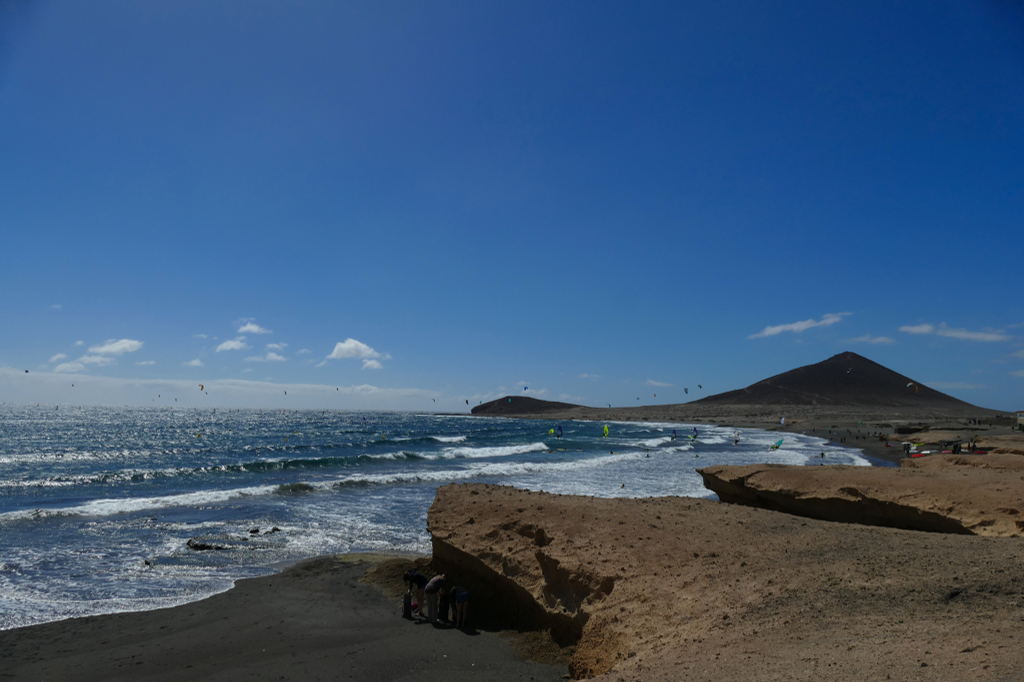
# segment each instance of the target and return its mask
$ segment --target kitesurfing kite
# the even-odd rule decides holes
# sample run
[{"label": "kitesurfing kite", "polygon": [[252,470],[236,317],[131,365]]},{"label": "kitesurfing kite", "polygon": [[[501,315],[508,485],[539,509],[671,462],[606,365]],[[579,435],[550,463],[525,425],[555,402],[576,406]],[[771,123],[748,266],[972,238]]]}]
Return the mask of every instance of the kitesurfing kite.
[{"label": "kitesurfing kite", "polygon": [[684,393],[688,394],[688,388],[685,388],[684,386]]},{"label": "kitesurfing kite", "polygon": [[200,384],[199,385],[200,391],[204,391],[204,385]]},{"label": "kitesurfing kite", "polygon": [[702,385],[698,385],[698,389],[702,389]]},{"label": "kitesurfing kite", "polygon": [[918,386],[913,382],[911,382],[907,384],[907,387],[914,386],[915,388],[915,393],[918,393]]}]

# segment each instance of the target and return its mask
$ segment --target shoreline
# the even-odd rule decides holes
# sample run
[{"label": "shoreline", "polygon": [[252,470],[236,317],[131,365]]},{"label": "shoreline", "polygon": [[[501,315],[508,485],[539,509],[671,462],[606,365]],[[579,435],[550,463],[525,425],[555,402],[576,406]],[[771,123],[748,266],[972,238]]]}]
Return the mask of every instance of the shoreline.
[{"label": "shoreline", "polygon": [[[400,602],[376,585],[363,580],[369,570],[382,562],[366,561],[366,555],[331,555],[303,560],[276,574],[236,581],[234,588],[199,601],[165,609],[76,618],[0,631],[0,670],[14,679],[73,679],[89,682],[117,680],[155,681],[188,677],[211,678],[227,682],[257,679],[309,680],[330,679],[424,680],[430,682],[457,680],[486,680],[510,682],[526,679],[561,681],[565,666],[525,662],[515,653],[512,642],[493,633],[470,629],[464,632],[401,618]],[[341,665],[347,677],[339,678]]]}]

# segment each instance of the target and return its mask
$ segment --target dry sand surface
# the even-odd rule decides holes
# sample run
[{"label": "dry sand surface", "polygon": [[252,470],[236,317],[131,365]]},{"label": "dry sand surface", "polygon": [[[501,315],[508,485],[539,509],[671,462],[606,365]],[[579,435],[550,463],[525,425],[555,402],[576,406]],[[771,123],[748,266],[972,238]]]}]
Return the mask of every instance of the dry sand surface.
[{"label": "dry sand surface", "polygon": [[[723,502],[745,504],[826,520],[938,532],[974,534],[992,537],[1021,537],[1024,528],[1024,457],[1013,455],[975,455],[971,456],[946,456],[957,458],[943,461],[944,466],[929,466],[924,462],[931,457],[903,460],[908,466],[900,469],[847,466],[787,466],[767,464],[739,466],[716,466],[699,469],[706,487],[715,492]],[[972,457],[974,466],[956,466],[967,457]]]},{"label": "dry sand surface", "polygon": [[1024,563],[1020,560],[1024,539],[943,534],[822,521],[761,509],[687,498],[607,499],[553,495],[485,485],[453,485],[440,488],[427,520],[434,539],[434,562],[463,577],[471,591],[491,595],[494,606],[523,627],[551,627],[556,640],[580,639],[569,664],[574,677],[598,676],[602,680],[1016,680],[1024,678]]}]

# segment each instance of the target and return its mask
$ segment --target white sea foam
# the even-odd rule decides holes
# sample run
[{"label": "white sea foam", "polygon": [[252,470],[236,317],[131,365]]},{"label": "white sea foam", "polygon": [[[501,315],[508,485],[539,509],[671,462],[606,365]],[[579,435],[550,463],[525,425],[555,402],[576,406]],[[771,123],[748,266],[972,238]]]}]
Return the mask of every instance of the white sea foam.
[{"label": "white sea foam", "polygon": [[528,444],[486,447],[463,447],[446,449],[441,455],[445,458],[479,458],[504,457],[533,452],[547,451],[549,447],[543,442],[536,442]]},{"label": "white sea foam", "polygon": [[229,490],[213,490],[145,498],[126,498],[98,499],[79,505],[70,507],[13,511],[0,514],[0,521],[57,516],[109,516],[118,514],[183,506],[198,506],[221,503],[237,497],[263,495],[274,492],[279,486],[273,485],[241,488]]}]

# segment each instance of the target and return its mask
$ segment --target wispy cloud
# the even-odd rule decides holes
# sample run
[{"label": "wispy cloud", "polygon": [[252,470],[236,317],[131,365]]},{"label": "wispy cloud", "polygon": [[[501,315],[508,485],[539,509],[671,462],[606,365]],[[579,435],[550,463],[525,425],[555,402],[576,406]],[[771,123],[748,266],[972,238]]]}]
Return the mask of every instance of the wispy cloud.
[{"label": "wispy cloud", "polygon": [[216,352],[235,350],[242,350],[250,348],[252,347],[246,343],[246,336],[241,336],[234,339],[223,342],[216,347]]},{"label": "wispy cloud", "polygon": [[949,327],[944,323],[936,325],[924,323],[922,324],[900,326],[899,331],[910,334],[923,335],[933,334],[940,336],[965,340],[985,342],[1009,341],[1011,337],[999,330],[973,331]]},{"label": "wispy cloud", "polygon": [[202,367],[203,365],[202,361],[198,357],[196,359],[182,363],[183,366],[190,367]]},{"label": "wispy cloud", "polygon": [[352,338],[348,338],[343,342],[338,342],[332,352],[327,357],[327,359],[340,359],[357,358],[363,360],[363,369],[382,369],[383,366],[379,360],[388,360],[391,356],[388,354],[382,354],[366,344]]},{"label": "wispy cloud", "polygon": [[1011,376],[1020,377],[1024,377],[1024,370],[1017,370],[1019,371],[1010,372],[1009,375]]},{"label": "wispy cloud", "polygon": [[601,378],[601,375],[591,374],[583,373],[585,374],[579,374],[580,378],[592,380],[595,380]]},{"label": "wispy cloud", "polygon": [[894,339],[883,336],[874,337],[869,334],[866,334],[859,337],[848,340],[854,343],[884,344],[886,345],[895,343]]},{"label": "wispy cloud", "polygon": [[651,380],[647,380],[643,382],[643,385],[658,387],[672,387],[673,384]]},{"label": "wispy cloud", "polygon": [[134,352],[138,350],[143,346],[143,342],[130,339],[122,339],[118,340],[109,340],[100,345],[90,347],[88,352],[104,355],[108,355],[119,356],[125,353]]},{"label": "wispy cloud", "polygon": [[141,361],[136,363],[136,365],[142,366],[146,366],[155,365],[156,363],[157,362],[150,360],[146,360],[148,361]]},{"label": "wispy cloud", "polygon": [[53,304],[49,307],[52,309],[56,310],[60,310],[62,309],[62,305],[60,304]]},{"label": "wispy cloud", "polygon": [[47,362],[52,363],[57,362],[61,360],[66,359],[67,355],[62,353],[59,353],[52,356]]},{"label": "wispy cloud", "polygon": [[78,359],[78,362],[87,365],[91,364],[99,366],[106,366],[114,362],[114,358],[106,355],[84,355]]},{"label": "wispy cloud", "polygon": [[1024,358],[1024,349],[1021,349],[1010,354],[1011,357],[1022,358]]},{"label": "wispy cloud", "polygon": [[297,351],[296,350],[296,354],[307,354],[311,352],[309,349],[303,348]]},{"label": "wispy cloud", "polygon": [[68,363],[63,363],[55,367],[53,371],[57,373],[72,373],[82,371],[86,368],[84,365],[78,362],[72,362]]},{"label": "wispy cloud", "polygon": [[245,361],[254,362],[274,362],[285,361],[286,358],[271,351],[269,351],[263,356],[254,356],[245,358]]},{"label": "wispy cloud", "polygon": [[979,384],[973,384],[965,382],[940,382],[927,382],[927,387],[943,390],[970,390],[987,388],[983,385]]},{"label": "wispy cloud", "polygon": [[853,313],[846,312],[835,314],[827,314],[823,316],[821,320],[810,319],[793,323],[765,327],[761,332],[752,335],[747,338],[760,338],[774,336],[784,332],[801,333],[809,329],[822,326],[829,326],[841,321],[843,317],[851,315]]},{"label": "wispy cloud", "polygon": [[251,319],[241,321],[245,323],[240,326],[237,333],[242,334],[265,334],[272,333],[272,331],[262,327],[257,324]]},{"label": "wispy cloud", "polygon": [[282,350],[289,345],[286,343],[273,343],[265,345],[265,348],[271,350]]}]

